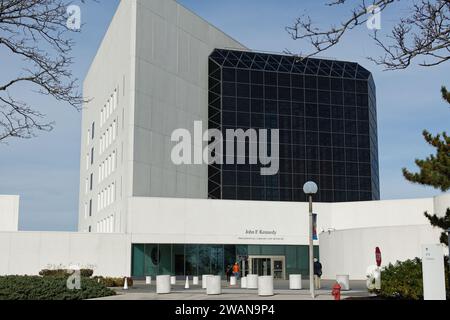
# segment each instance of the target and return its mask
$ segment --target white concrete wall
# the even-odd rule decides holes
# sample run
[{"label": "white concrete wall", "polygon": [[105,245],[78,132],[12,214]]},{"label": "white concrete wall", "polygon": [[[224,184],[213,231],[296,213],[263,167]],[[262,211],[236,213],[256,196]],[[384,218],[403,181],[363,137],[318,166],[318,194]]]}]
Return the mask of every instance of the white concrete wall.
[{"label": "white concrete wall", "polygon": [[[79,232],[88,232],[90,226],[93,232],[97,232],[97,223],[113,215],[114,219],[114,225],[113,232],[126,232],[126,216],[124,210],[126,206],[126,200],[131,194],[132,177],[128,173],[132,171],[131,163],[133,146],[134,100],[136,29],[136,0],[121,1],[92,63],[84,81],[83,92],[84,98],[91,100],[84,105],[82,113],[82,132],[80,166]],[[98,206],[97,195],[114,183],[115,187],[115,201],[106,208],[97,211]],[[116,154],[115,168],[110,175],[99,183],[99,165],[115,152]],[[100,125],[100,117],[101,111],[111,97],[115,90],[117,90],[117,106],[103,126]],[[107,131],[115,120],[117,124],[116,138],[104,152],[100,155],[100,139]],[[94,176],[92,191],[86,191],[85,182],[92,172]],[[92,218],[85,214],[85,206],[92,199],[93,203]],[[94,147],[94,165],[87,165],[86,157],[91,151]],[[95,124],[95,140],[88,139],[93,121]]]},{"label": "white concrete wall", "polygon": [[134,122],[133,183],[133,196],[144,197],[198,198],[207,199],[208,165],[193,165],[175,166],[171,159],[171,151],[175,144],[170,140],[174,130],[181,128],[187,129],[193,132],[194,121],[203,121],[205,131],[208,125],[208,58],[214,48],[222,48],[226,47],[244,49],[245,47],[173,0],[137,0],[136,69],[136,97]]},{"label": "white concrete wall", "polygon": [[[308,207],[306,203],[211,200],[188,199],[152,198],[131,198],[129,202],[130,219],[129,224],[133,243],[172,243],[217,244],[279,244],[302,245],[308,244]],[[276,231],[276,235],[246,234],[246,230]],[[318,207],[328,207],[328,205],[318,205]]]},{"label": "white concrete wall", "polygon": [[375,264],[375,247],[380,247],[383,258],[383,266],[400,261],[421,257],[421,248],[423,244],[435,244],[440,243],[440,235],[442,230],[432,227],[424,215],[424,211],[442,216],[450,206],[450,194],[444,194],[435,198],[402,200],[380,201],[355,204],[349,203],[332,204],[330,224],[325,226],[324,232],[320,234],[320,251],[322,263],[324,267],[324,277],[334,279],[337,274],[349,274],[352,279],[365,279],[367,267]]},{"label": "white concrete wall", "polygon": [[320,252],[321,262],[323,266],[323,275],[324,279],[336,279],[336,275],[344,274],[349,275],[352,280],[366,280],[366,271],[369,266],[376,265],[375,254],[375,248],[379,247],[382,253],[383,267],[398,261],[403,261],[417,257],[421,257],[421,249],[423,244],[432,244],[439,243],[440,232],[429,225],[417,225],[413,226],[401,226],[369,228],[364,228],[327,232],[320,234]]},{"label": "white concrete wall", "polygon": [[18,231],[19,217],[19,200],[20,200],[19,196],[0,195],[0,231]]},{"label": "white concrete wall", "polygon": [[94,269],[94,275],[118,277],[129,276],[131,269],[131,245],[130,236],[122,234],[100,234],[45,232],[0,232],[0,275],[37,275],[40,270],[54,266],[62,266],[66,268],[75,265]]}]

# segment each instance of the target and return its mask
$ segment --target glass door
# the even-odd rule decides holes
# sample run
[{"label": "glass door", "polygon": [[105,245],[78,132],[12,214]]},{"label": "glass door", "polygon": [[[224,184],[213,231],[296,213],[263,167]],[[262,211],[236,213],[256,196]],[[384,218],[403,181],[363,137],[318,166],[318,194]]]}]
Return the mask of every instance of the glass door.
[{"label": "glass door", "polygon": [[270,258],[253,258],[252,261],[252,274],[255,274],[259,276],[268,276],[272,275],[272,271],[271,260]]},{"label": "glass door", "polygon": [[275,279],[285,280],[285,257],[265,256],[252,256],[248,258],[249,269],[251,273],[260,276],[274,276],[274,280]]}]

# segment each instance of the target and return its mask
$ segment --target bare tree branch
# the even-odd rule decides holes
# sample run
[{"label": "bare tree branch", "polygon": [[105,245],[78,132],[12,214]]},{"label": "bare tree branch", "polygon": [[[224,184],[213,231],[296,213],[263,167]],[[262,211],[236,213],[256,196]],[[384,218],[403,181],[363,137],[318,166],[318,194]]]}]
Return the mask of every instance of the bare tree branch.
[{"label": "bare tree branch", "polygon": [[[379,32],[375,31],[372,36],[375,42],[382,50],[384,54],[378,57],[369,57],[370,60],[388,70],[404,69],[410,66],[413,61],[421,58],[419,65],[427,67],[439,65],[450,60],[450,0],[423,0],[417,1],[409,0],[409,12],[402,12],[397,23],[386,36],[380,37]],[[321,30],[313,25],[311,17],[305,16],[296,19],[294,24],[286,29],[294,40],[306,40],[313,48],[312,52],[303,56],[309,57],[325,51],[338,44],[349,31],[366,24],[371,14],[369,8],[378,8],[380,14],[401,0],[374,0],[370,1],[360,0],[358,4],[352,9],[348,17],[338,26],[331,26],[327,29]],[[336,0],[325,4],[329,6],[338,6],[349,2],[345,0]]]},{"label": "bare tree branch", "polygon": [[18,74],[0,84],[0,143],[9,138],[29,138],[35,136],[37,131],[50,131],[53,127],[53,123],[44,121],[45,116],[37,110],[36,106],[31,105],[27,102],[14,98],[12,92],[22,85],[31,85],[35,92],[52,97],[59,101],[67,103],[78,110],[80,110],[84,100],[70,68],[73,62],[71,55],[74,43],[69,34],[77,31],[68,28],[67,23],[68,18],[67,9],[72,2],[68,0],[0,0],[0,49],[13,57],[19,58],[24,64],[14,71]]}]

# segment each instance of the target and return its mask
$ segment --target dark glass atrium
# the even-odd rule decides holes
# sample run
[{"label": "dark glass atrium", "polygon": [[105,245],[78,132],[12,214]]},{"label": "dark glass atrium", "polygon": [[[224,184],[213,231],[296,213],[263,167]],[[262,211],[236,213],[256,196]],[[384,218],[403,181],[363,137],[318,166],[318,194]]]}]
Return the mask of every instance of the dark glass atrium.
[{"label": "dark glass atrium", "polygon": [[262,176],[260,170],[262,164],[250,165],[248,160],[245,165],[215,164],[209,166],[209,198],[214,199],[289,201],[306,201],[301,187],[308,180],[315,181],[320,188],[315,200],[322,202],[366,201],[379,199],[378,146],[377,138],[376,91],[371,73],[356,63],[308,58],[304,59],[289,56],[217,49],[211,55],[209,61],[209,129],[220,129],[225,136],[225,129],[279,129],[279,174],[272,176]]}]

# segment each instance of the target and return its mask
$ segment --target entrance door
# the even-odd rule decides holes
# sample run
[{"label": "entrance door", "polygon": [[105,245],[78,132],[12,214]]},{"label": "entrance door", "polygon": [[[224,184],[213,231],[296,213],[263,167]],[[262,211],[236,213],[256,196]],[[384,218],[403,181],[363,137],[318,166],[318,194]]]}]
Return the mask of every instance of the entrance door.
[{"label": "entrance door", "polygon": [[272,271],[271,260],[270,258],[253,258],[252,261],[252,274],[256,274],[260,276],[268,276],[272,275]]},{"label": "entrance door", "polygon": [[278,279],[285,280],[285,257],[269,256],[250,256],[248,259],[249,269],[252,273],[261,276],[274,276],[274,279]]}]

